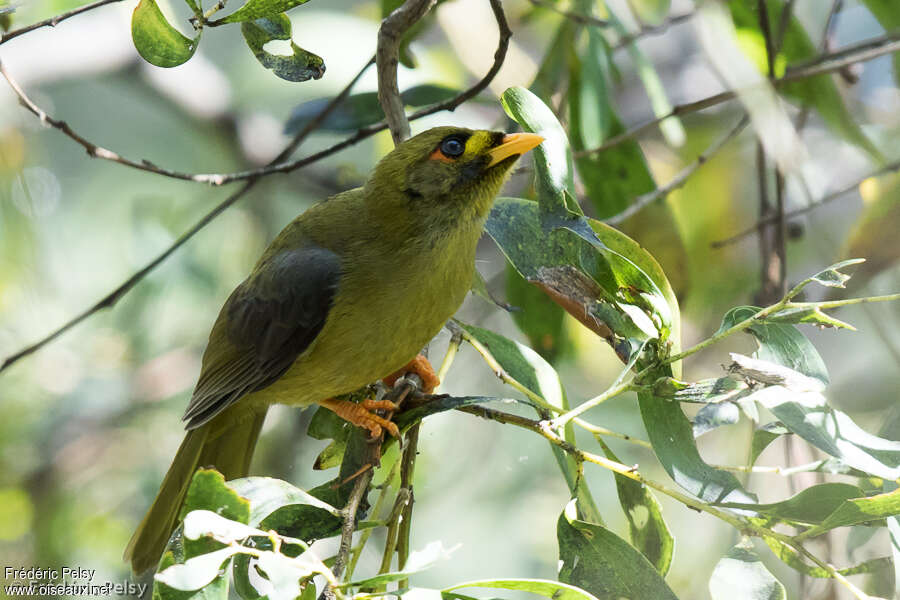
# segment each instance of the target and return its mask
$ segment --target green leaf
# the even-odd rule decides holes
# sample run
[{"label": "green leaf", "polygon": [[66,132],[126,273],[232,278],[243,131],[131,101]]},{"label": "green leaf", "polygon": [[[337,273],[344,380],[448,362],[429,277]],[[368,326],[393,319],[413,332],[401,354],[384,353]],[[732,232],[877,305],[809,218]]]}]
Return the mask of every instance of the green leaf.
[{"label": "green leaf", "polygon": [[779,422],[775,421],[754,430],[751,445],[751,453],[749,463],[751,466],[755,464],[760,455],[770,443],[782,435],[788,434],[791,432]]},{"label": "green leaf", "polygon": [[[271,70],[279,77],[289,81],[298,82],[321,78],[325,71],[325,66],[322,58],[299,47],[291,39],[291,22],[284,13],[270,17],[243,22],[240,27],[246,43],[257,59],[264,67]],[[265,44],[275,40],[290,40],[292,56],[274,55],[264,50]]]},{"label": "green leaf", "polygon": [[616,600],[620,598],[661,599],[677,599],[657,570],[644,556],[625,541],[601,525],[580,521],[575,518],[575,502],[571,502],[559,517],[557,524],[557,535],[559,546],[560,565],[559,580],[580,587],[601,600]]},{"label": "green leaf", "polygon": [[227,23],[244,22],[264,18],[268,18],[276,16],[292,8],[306,3],[309,0],[248,0],[246,3],[233,13],[221,19],[212,22],[211,25],[217,25]]},{"label": "green leaf", "polygon": [[180,513],[181,520],[190,512],[196,510],[210,510],[225,518],[239,523],[248,524],[250,516],[250,502],[225,483],[224,476],[215,469],[207,469],[201,468],[196,471],[193,477]]},{"label": "green leaf", "polygon": [[314,470],[324,470],[340,465],[343,458],[349,436],[352,430],[352,426],[332,411],[322,407],[317,407],[307,429],[307,435],[315,439],[322,440],[332,439],[331,443],[319,454],[313,466]]},{"label": "green leaf", "polygon": [[133,42],[137,51],[148,63],[161,67],[174,67],[184,63],[192,57],[197,48],[200,37],[200,32],[193,40],[183,35],[171,25],[162,13],[155,0],[140,0],[132,15],[131,29]]},{"label": "green leaf", "polygon": [[413,408],[406,409],[393,419],[400,430],[404,431],[416,423],[421,422],[425,417],[467,406],[474,406],[491,402],[521,402],[531,405],[527,400],[499,398],[484,396],[471,396],[457,397],[445,395],[438,395]]},{"label": "green leaf", "polygon": [[[288,506],[301,505],[307,505],[323,511],[335,517],[340,518],[340,511],[336,508],[305,491],[294,486],[282,480],[268,477],[247,477],[231,481],[227,484],[238,493],[249,500],[251,508],[248,524],[255,527],[269,522],[269,517],[278,510]],[[274,528],[270,525],[265,525],[267,529]]]},{"label": "green leaf", "polygon": [[[608,46],[597,30],[592,28],[587,31],[588,43],[584,60],[577,55],[574,48],[570,52],[569,108],[571,139],[574,150],[579,151],[599,146],[604,140],[622,133],[625,129],[614,109],[607,88],[609,63]],[[575,163],[584,188],[600,220],[621,213],[638,195],[654,190],[656,186],[639,145],[636,141],[630,140],[602,152],[577,157]]]},{"label": "green leaf", "polygon": [[[858,497],[847,499],[838,507],[820,524],[805,533],[805,537],[813,537],[835,528],[877,521],[900,514],[900,488],[889,492],[867,497]],[[862,496],[861,492],[856,496]]]},{"label": "green leaf", "polygon": [[709,583],[709,587],[712,600],[785,600],[786,596],[785,588],[763,565],[749,540],[735,546],[717,563]]},{"label": "green leaf", "polygon": [[527,131],[538,134],[545,138],[541,144],[532,150],[537,176],[538,196],[542,209],[551,212],[565,208],[566,204],[564,191],[574,189],[572,161],[565,132],[553,113],[537,96],[522,87],[511,87],[502,94],[501,102],[506,113]]},{"label": "green leaf", "polygon": [[552,363],[572,352],[571,343],[565,325],[565,311],[536,286],[527,282],[512,266],[506,265],[506,296],[511,305],[518,309],[510,313],[518,327],[528,338],[531,346],[537,350],[543,357]]},{"label": "green leaf", "polygon": [[765,504],[739,503],[720,503],[723,507],[752,510],[762,515],[785,522],[803,525],[817,525],[827,520],[829,516],[848,500],[858,498],[863,495],[862,490],[856,486],[843,483],[825,483],[809,487],[788,499],[780,502]]},{"label": "green leaf", "polygon": [[[319,130],[343,132],[352,131],[380,122],[385,116],[377,97],[377,92],[364,92],[351,95],[343,100],[318,126]],[[422,84],[408,89],[400,94],[406,106],[420,107],[444,101],[454,97],[459,93],[456,89],[433,84]],[[284,129],[285,134],[293,135],[299,132],[321,113],[333,100],[333,98],[320,98],[301,103],[293,109]]]},{"label": "green leaf", "polygon": [[567,73],[567,58],[573,37],[578,26],[572,19],[563,19],[553,37],[548,44],[541,64],[529,89],[536,96],[540,98],[549,98],[556,92]]},{"label": "green leaf", "polygon": [[769,323],[800,324],[805,324],[816,325],[825,328],[841,328],[853,331],[857,329],[849,324],[833,317],[825,313],[817,306],[811,306],[807,307],[798,307],[785,309],[777,312],[765,318],[763,321]]},{"label": "green leaf", "polygon": [[[774,537],[763,535],[762,539],[770,548],[775,556],[792,568],[811,577],[822,578],[832,578],[831,574],[823,568],[809,564],[792,548]],[[839,574],[846,576],[876,572],[890,566],[890,558],[875,558],[851,567],[836,569]],[[759,524],[765,526],[765,521],[761,519],[752,519]]]},{"label": "green leaf", "polygon": [[537,579],[526,579],[503,579],[474,581],[457,584],[441,591],[444,598],[457,598],[462,596],[453,592],[458,589],[473,587],[495,589],[502,589],[527,592],[539,595],[552,600],[598,600],[595,596],[580,588],[556,581]]},{"label": "green leaf", "polygon": [[[886,32],[890,32],[900,29],[900,13],[898,13],[896,3],[892,0],[862,0],[862,2],[868,9]],[[893,70],[895,85],[900,86],[900,55],[893,53]],[[896,583],[900,586],[900,580]]]},{"label": "green leaf", "polygon": [[[883,156],[863,131],[845,104],[832,75],[824,74],[782,86],[780,90],[784,95],[804,105],[812,106],[821,116],[826,125],[837,135],[868,153],[877,161],[883,161]],[[765,57],[765,42],[759,26],[759,17],[754,3],[743,0],[729,0],[732,18],[745,47],[752,39],[758,48],[754,55]],[[785,30],[779,55],[789,64],[815,58],[820,54],[817,48],[810,39],[799,20],[792,14]],[[766,0],[770,31],[778,31],[780,17],[783,11],[783,2],[779,0]],[[767,67],[758,63],[761,72],[767,72]]]},{"label": "green leaf", "polygon": [[[632,545],[640,551],[663,577],[668,572],[674,553],[675,541],[663,517],[661,507],[652,491],[644,485],[630,478],[614,473],[617,491],[621,507],[628,521]],[[602,440],[598,439],[607,457],[617,462],[622,462]]]},{"label": "green leaf", "polygon": [[[900,443],[880,438],[863,430],[846,414],[829,406],[819,391],[795,391],[775,384],[757,391],[751,397],[766,408],[790,430],[818,448],[857,469],[887,479],[895,479],[900,476]],[[828,383],[828,375],[822,360],[812,344],[793,326],[774,323],[755,323],[746,330],[755,337],[759,347],[755,355],[766,362],[781,365],[824,384]],[[751,307],[737,307],[726,314],[720,330],[724,330],[756,313],[758,309]]]}]

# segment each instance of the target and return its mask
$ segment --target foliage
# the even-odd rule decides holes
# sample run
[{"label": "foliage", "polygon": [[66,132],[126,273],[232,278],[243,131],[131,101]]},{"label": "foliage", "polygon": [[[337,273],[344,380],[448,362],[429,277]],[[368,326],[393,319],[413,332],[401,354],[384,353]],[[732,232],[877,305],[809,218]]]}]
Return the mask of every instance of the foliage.
[{"label": "foliage", "polygon": [[[690,508],[693,529],[715,519],[729,528],[731,538],[707,571],[691,566],[687,574],[715,599],[784,599],[794,592],[795,579],[785,573],[828,579],[858,599],[889,595],[895,587],[900,536],[900,443],[894,420],[876,435],[850,403],[841,402],[830,370],[844,358],[819,349],[823,338],[809,326],[848,336],[858,328],[834,315],[839,308],[898,299],[897,293],[837,299],[855,271],[868,283],[896,268],[897,184],[889,132],[862,122],[832,69],[822,72],[820,33],[788,2],[708,2],[697,10],[696,43],[717,55],[708,57],[755,131],[762,202],[773,192],[783,212],[754,226],[765,256],[787,256],[785,198],[809,184],[802,127],[789,104],[821,121],[820,134],[878,168],[862,189],[866,205],[831,260],[803,260],[821,270],[788,288],[786,265],[771,261],[760,268],[762,280],[784,290],[780,297],[757,300],[742,273],[747,257],[711,258],[708,242],[725,236],[726,224],[703,221],[710,214],[728,214],[722,185],[699,197],[704,204],[689,211],[689,194],[666,200],[712,158],[704,152],[665,184],[657,183],[661,150],[637,140],[648,127],[628,128],[621,89],[632,74],[669,154],[703,136],[685,117],[691,105],[673,106],[652,55],[634,41],[641,36],[666,32],[686,17],[672,14],[669,0],[630,0],[625,4],[535,2],[515,9],[518,23],[553,24],[532,79],[493,98],[465,98],[469,104],[546,139],[533,153],[533,175],[496,202],[484,228],[497,250],[492,259],[501,283],[478,276],[473,288],[506,323],[496,328],[474,318],[447,323],[451,336],[441,371],[447,383],[469,378],[450,368],[461,346],[471,347],[485,362],[474,394],[410,395],[394,418],[405,439],[374,443],[326,410],[315,411],[306,430],[283,433],[285,445],[323,440],[312,465],[275,450],[269,463],[301,472],[337,470],[330,480],[307,486],[265,476],[226,481],[216,470],[198,468],[188,490],[182,517],[153,578],[154,599],[242,597],[248,599],[374,598],[383,595],[469,600],[472,588],[483,595],[525,592],[555,600],[668,599],[696,594],[679,581],[675,504]],[[564,489],[548,513],[556,525],[540,533],[555,546],[559,562],[552,579],[526,571],[430,586],[460,554],[411,518],[424,467],[415,472],[419,428],[454,414],[486,418],[494,428],[517,429],[547,445],[560,476],[529,474],[523,487]],[[226,6],[186,0],[193,38],[180,31],[155,0],[139,0],[131,20],[131,38],[140,57],[156,67],[178,67],[195,57],[205,30],[239,23],[243,42],[263,68],[287,82],[319,80],[331,62],[293,42],[304,17],[306,0],[248,0],[224,16],[213,19]],[[345,136],[334,147],[350,146],[383,128],[382,97],[348,88],[339,95],[304,97],[287,118],[283,131],[301,143],[310,131]],[[294,146],[268,170],[199,177],[165,171],[150,161],[128,161],[81,138],[68,125],[41,112],[16,90],[30,112],[86,148],[90,155],[187,181],[258,181],[284,166]],[[399,95],[400,104],[417,110],[413,119],[460,97],[461,83],[408,85]],[[866,540],[867,556],[817,557],[808,542],[839,529]],[[36,172],[14,162],[17,141],[0,137],[6,168],[32,211]],[[398,61],[418,69],[411,45],[433,41],[442,19],[418,21],[398,42]],[[816,482],[777,497],[755,477],[815,472]],[[772,445],[802,447],[816,459],[809,464],[758,465]],[[218,275],[194,255],[180,268],[211,297]],[[601,354],[596,338],[607,344],[607,380],[572,368]],[[862,2],[887,32],[899,23],[886,2]],[[34,511],[25,491],[0,488],[0,496],[24,516]],[[1,243],[28,245],[12,218],[0,212]],[[691,262],[691,286],[666,276],[673,255]],[[648,439],[606,428],[598,419],[623,415]],[[51,547],[55,530],[38,507],[36,543]],[[20,523],[0,517],[0,539],[21,539]],[[719,328],[686,349],[681,331],[708,331],[721,316]],[[28,492],[36,497],[53,467],[30,474]],[[659,237],[646,244],[638,224],[650,212]],[[154,263],[119,294],[88,311],[83,319],[110,305],[159,264]],[[618,500],[595,493],[607,470]],[[401,3],[383,0],[371,11],[386,17]],[[27,429],[51,440],[63,424]],[[743,443],[746,460],[736,466],[729,447]],[[449,459],[421,452],[435,472]],[[741,160],[725,177],[750,179]],[[858,336],[881,326],[880,317],[859,325]],[[125,317],[146,312],[141,303],[122,306]],[[506,387],[494,392],[482,375],[496,375]],[[362,557],[379,542],[380,566]],[[756,346],[721,350],[739,336]],[[875,381],[892,381],[884,369],[864,374]],[[605,222],[629,215],[625,232]],[[852,48],[827,57],[837,62],[860,49]],[[690,363],[701,354],[712,357],[703,369]],[[504,499],[503,511],[518,505],[516,494]],[[206,220],[170,248],[177,250]],[[871,534],[886,529],[891,545]],[[502,286],[508,305],[492,296]],[[261,222],[278,217],[251,212]],[[283,211],[295,211],[292,194]],[[631,62],[616,58],[623,47]],[[466,478],[446,487],[465,488]]]}]

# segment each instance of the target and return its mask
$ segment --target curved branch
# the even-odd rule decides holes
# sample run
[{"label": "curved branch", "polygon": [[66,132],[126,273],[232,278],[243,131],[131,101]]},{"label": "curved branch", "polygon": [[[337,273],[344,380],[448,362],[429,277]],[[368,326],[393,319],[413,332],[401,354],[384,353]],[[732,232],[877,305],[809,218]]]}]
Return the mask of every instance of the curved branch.
[{"label": "curved branch", "polygon": [[86,12],[105,5],[122,1],[120,0],[98,0],[97,2],[91,3],[39,22],[10,31],[4,34],[0,34],[0,45],[16,37],[42,27],[54,27],[61,22],[79,14]]}]

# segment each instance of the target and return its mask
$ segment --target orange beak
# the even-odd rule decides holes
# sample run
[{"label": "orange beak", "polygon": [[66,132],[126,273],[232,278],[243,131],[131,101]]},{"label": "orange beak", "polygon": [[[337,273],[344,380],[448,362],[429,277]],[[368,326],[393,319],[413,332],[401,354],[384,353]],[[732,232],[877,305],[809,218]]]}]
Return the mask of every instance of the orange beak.
[{"label": "orange beak", "polygon": [[544,137],[531,133],[506,134],[499,145],[487,152],[491,160],[487,167],[492,167],[510,156],[521,155],[529,151],[544,141]]}]

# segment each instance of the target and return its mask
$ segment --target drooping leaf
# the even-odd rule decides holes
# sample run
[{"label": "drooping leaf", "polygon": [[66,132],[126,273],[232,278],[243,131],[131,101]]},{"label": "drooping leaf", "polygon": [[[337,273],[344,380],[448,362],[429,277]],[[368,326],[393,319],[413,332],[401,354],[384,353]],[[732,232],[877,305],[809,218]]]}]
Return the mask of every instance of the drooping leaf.
[{"label": "drooping leaf", "polygon": [[709,583],[709,588],[712,600],[786,600],[785,588],[762,563],[748,540],[735,546],[717,563]]},{"label": "drooping leaf", "polygon": [[[664,578],[667,573],[674,555],[675,541],[663,517],[661,507],[652,491],[646,486],[620,474],[614,473],[619,502],[628,521],[632,545],[639,550]],[[602,440],[598,440],[608,458],[617,462],[622,462]]]},{"label": "drooping leaf", "polygon": [[131,29],[133,42],[138,52],[147,62],[156,66],[169,68],[182,64],[191,58],[196,50],[200,39],[200,33],[192,40],[181,33],[171,25],[162,13],[155,0],[140,0],[132,15]]},{"label": "drooping leaf", "polygon": [[[288,81],[298,82],[321,78],[325,71],[325,65],[322,58],[297,46],[292,40],[291,34],[292,28],[289,18],[283,13],[270,17],[257,19],[250,21],[246,21],[241,24],[241,30],[246,43],[257,59],[266,68],[272,70],[275,75]],[[277,40],[289,40],[292,55],[275,55],[265,50],[264,46],[268,43]]]},{"label": "drooping leaf", "polygon": [[[787,428],[818,448],[850,466],[873,475],[890,479],[900,478],[900,443],[880,438],[863,430],[846,414],[829,406],[819,390],[800,391],[778,384],[756,391],[751,397],[774,414]],[[792,325],[756,322],[746,330],[755,337],[759,347],[755,355],[767,363],[775,363],[824,384],[828,383],[828,375],[823,362],[815,348],[804,335]],[[753,307],[739,307],[727,312],[720,330],[724,330],[750,317],[759,310]]]},{"label": "drooping leaf", "polygon": [[228,23],[244,22],[264,18],[271,18],[283,13],[292,8],[306,3],[309,0],[248,0],[246,3],[233,13],[223,18],[210,23],[214,25]]},{"label": "drooping leaf", "polygon": [[621,598],[631,598],[675,600],[675,595],[657,570],[644,556],[625,541],[603,526],[578,520],[576,516],[575,501],[566,506],[557,523],[560,563],[559,580],[579,587],[594,595],[599,600],[617,600]]}]

